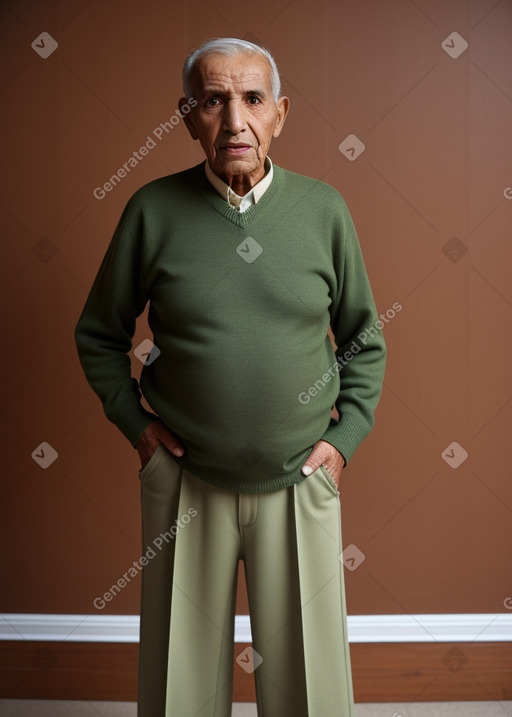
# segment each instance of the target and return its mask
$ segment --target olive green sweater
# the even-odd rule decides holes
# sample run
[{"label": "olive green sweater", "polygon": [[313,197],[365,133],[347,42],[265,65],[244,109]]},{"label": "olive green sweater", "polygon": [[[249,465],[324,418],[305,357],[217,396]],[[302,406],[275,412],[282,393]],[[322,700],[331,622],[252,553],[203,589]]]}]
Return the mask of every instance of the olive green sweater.
[{"label": "olive green sweater", "polygon": [[[202,165],[150,182],[134,194],[125,209],[91,291],[75,333],[81,362],[89,383],[101,399],[107,417],[117,425],[133,445],[156,415],[182,440],[187,452],[178,461],[197,477],[227,490],[251,493],[270,492],[302,481],[301,467],[315,442],[322,438],[335,446],[348,460],[374,424],[374,410],[380,396],[385,360],[385,346],[358,241],[348,210],[338,191],[324,183],[275,167],[273,182],[258,203],[241,213],[229,206],[209,184]],[[136,319],[150,301],[148,320],[159,355],[144,366],[139,383],[131,377],[129,356]],[[330,325],[336,339],[338,362],[327,334]],[[140,390],[155,414],[148,413],[140,403]],[[334,404],[339,411],[339,422],[330,417]]]}]

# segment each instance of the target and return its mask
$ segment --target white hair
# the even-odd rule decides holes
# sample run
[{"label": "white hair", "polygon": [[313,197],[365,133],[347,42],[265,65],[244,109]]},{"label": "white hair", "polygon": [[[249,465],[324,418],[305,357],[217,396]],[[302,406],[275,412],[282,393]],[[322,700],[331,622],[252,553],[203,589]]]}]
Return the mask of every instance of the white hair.
[{"label": "white hair", "polygon": [[245,40],[236,38],[215,38],[206,41],[198,48],[193,51],[186,59],[183,67],[182,76],[184,93],[186,97],[193,97],[191,81],[191,77],[194,66],[199,59],[207,55],[215,53],[231,56],[241,53],[248,55],[256,53],[264,57],[269,63],[271,70],[271,81],[272,93],[275,103],[279,99],[281,88],[280,78],[276,63],[270,52],[266,48]]}]

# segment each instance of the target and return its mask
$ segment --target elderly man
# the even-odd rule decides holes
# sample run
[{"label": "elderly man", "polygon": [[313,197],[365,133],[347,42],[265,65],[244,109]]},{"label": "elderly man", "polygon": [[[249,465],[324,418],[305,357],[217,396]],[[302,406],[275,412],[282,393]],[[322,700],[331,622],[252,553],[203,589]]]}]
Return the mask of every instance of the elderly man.
[{"label": "elderly man", "polygon": [[[139,717],[228,717],[231,713],[235,598],[239,560],[244,562],[254,647],[238,656],[238,668],[254,672],[259,717],[349,717],[353,706],[343,578],[339,491],[342,469],[373,425],[373,412],[380,396],[386,349],[355,231],[343,199],[330,185],[273,166],[268,154],[272,138],[279,136],[289,109],[289,98],[280,95],[279,76],[273,59],[266,49],[236,38],[209,40],[187,58],[183,72],[185,94],[179,105],[190,135],[201,144],[207,159],[201,165],[148,183],[129,199],[75,332],[85,376],[103,401],[105,412],[137,449],[141,460],[143,543],[146,557],[142,593],[139,693]],[[138,382],[131,377],[129,355],[136,319],[148,304],[154,345]],[[330,326],[339,351],[337,360],[328,333]]]}]

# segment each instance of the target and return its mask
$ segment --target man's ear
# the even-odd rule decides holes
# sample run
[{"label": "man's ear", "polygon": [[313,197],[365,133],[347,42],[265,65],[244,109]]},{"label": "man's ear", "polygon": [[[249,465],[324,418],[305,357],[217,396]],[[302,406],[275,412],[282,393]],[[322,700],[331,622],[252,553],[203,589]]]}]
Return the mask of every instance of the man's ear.
[{"label": "man's ear", "polygon": [[[198,140],[198,135],[195,129],[192,116],[193,111],[190,107],[189,101],[185,97],[181,97],[178,104],[179,109],[189,133],[194,140]],[[188,110],[184,112],[182,109],[186,105]]]},{"label": "man's ear", "polygon": [[278,112],[276,122],[273,133],[273,137],[277,138],[280,134],[290,107],[290,99],[286,96],[280,96],[277,102],[277,108]]}]

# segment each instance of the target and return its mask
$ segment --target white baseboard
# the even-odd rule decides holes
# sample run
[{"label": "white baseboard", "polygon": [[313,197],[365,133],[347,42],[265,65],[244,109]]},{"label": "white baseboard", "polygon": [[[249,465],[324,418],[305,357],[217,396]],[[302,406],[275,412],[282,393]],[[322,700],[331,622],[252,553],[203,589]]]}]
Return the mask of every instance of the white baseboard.
[{"label": "white baseboard", "polygon": [[[354,643],[451,642],[491,642],[512,641],[512,613],[492,614],[441,614],[419,615],[374,615],[348,616],[349,642]],[[139,638],[139,617],[135,615],[74,615],[52,614],[0,614],[0,639],[5,641],[22,640],[81,642],[136,643]],[[241,643],[252,642],[249,615],[237,615],[235,622],[235,641]]]}]

